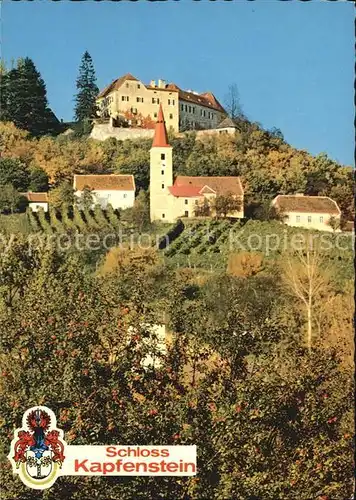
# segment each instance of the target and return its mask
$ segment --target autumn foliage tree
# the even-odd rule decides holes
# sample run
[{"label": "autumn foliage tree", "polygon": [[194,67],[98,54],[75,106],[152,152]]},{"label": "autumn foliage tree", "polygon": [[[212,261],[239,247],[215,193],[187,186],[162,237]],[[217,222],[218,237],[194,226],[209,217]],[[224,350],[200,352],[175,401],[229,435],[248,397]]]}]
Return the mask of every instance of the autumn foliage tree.
[{"label": "autumn foliage tree", "polygon": [[240,199],[235,196],[231,193],[221,195],[217,195],[215,199],[213,200],[212,205],[217,217],[227,217],[228,215],[241,210],[242,203]]},{"label": "autumn foliage tree", "polygon": [[150,115],[146,116],[145,116],[141,113],[135,113],[132,111],[127,110],[123,114],[123,115],[125,119],[130,125],[130,126],[139,128],[148,129],[154,129],[155,127],[155,122]]},{"label": "autumn foliage tree", "polygon": [[263,270],[263,254],[259,253],[249,252],[240,252],[236,253],[230,254],[228,260],[227,273],[234,276],[241,277],[247,277],[252,276],[257,274]]}]

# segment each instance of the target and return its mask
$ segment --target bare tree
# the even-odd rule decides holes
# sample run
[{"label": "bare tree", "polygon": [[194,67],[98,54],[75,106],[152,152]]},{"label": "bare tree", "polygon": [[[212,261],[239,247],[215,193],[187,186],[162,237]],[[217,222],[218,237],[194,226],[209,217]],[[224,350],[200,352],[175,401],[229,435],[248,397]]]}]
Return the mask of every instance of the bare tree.
[{"label": "bare tree", "polygon": [[324,264],[324,258],[319,248],[308,245],[303,249],[299,250],[293,254],[287,254],[282,265],[283,269],[282,277],[285,283],[291,292],[300,302],[304,307],[307,320],[307,346],[310,351],[312,347],[313,337],[314,311],[320,293],[327,284],[327,271]]},{"label": "bare tree", "polygon": [[235,83],[228,86],[228,93],[226,94],[224,102],[225,108],[229,115],[233,120],[235,119],[244,117],[244,115],[240,101],[240,97],[237,85]]}]

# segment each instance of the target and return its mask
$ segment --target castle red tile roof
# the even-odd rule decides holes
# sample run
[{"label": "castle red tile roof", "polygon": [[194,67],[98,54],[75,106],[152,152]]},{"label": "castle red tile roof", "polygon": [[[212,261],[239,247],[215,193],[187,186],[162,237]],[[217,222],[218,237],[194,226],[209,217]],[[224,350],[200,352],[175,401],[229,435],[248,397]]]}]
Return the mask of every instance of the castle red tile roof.
[{"label": "castle red tile roof", "polygon": [[[227,113],[214,95],[210,92],[199,94],[180,89],[175,83],[165,84],[165,87],[154,87],[150,85],[145,85],[146,88],[152,90],[175,92],[178,92],[179,99],[188,102],[213,109],[222,113]],[[128,72],[127,74],[115,80],[101,91],[98,96],[98,98],[104,97],[114,90],[119,89],[126,80],[141,81]]]},{"label": "castle red tile roof", "polygon": [[119,89],[124,82],[128,80],[136,81],[140,81],[130,73],[128,73],[123,76],[115,80],[101,91],[98,95],[98,99],[104,97],[110,93],[111,91]]},{"label": "castle red tile roof", "polygon": [[227,113],[212,93],[209,92],[201,94],[196,94],[192,92],[185,91],[178,88],[179,90],[179,99],[187,102],[214,109],[222,113]]},{"label": "castle red tile roof", "polygon": [[133,175],[123,175],[111,174],[109,175],[74,175],[74,189],[81,191],[85,188],[88,188],[95,191],[107,190],[124,191],[135,191],[135,183]]},{"label": "castle red tile roof", "polygon": [[219,177],[177,176],[177,177],[170,191],[175,196],[201,196],[205,188],[207,188],[218,195],[223,195],[232,194],[236,196],[243,196],[243,188],[239,177]]},{"label": "castle red tile roof", "polygon": [[277,209],[278,209],[282,212],[294,212],[317,213],[325,213],[329,214],[340,215],[340,210],[336,202],[330,198],[325,196],[316,196],[294,195],[278,195],[273,202]]},{"label": "castle red tile roof", "polygon": [[23,196],[26,197],[30,203],[32,202],[43,203],[47,203],[48,201],[48,193],[46,192],[28,192],[24,193],[20,193],[22,197]]}]

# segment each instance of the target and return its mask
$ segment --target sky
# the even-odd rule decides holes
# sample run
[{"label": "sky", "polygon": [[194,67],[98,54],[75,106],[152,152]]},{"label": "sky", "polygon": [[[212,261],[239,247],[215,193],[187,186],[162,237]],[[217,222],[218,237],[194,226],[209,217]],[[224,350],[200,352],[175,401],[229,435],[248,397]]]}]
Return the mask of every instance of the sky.
[{"label": "sky", "polygon": [[50,106],[59,118],[70,122],[73,118],[73,99],[80,61],[86,49],[92,56],[100,89],[128,71],[145,83],[160,78],[184,88],[200,92],[211,91],[223,104],[230,84],[237,84],[243,109],[249,119],[259,122],[267,129],[278,127],[292,146],[317,154],[324,152],[331,158],[343,164],[354,165],[354,88],[354,8],[351,2],[309,2],[272,0],[217,2],[188,0],[160,2],[141,1],[137,2],[72,2],[65,0],[58,2],[39,1],[31,2],[4,0],[2,4],[2,57],[8,63],[20,57],[31,57],[46,83]]}]

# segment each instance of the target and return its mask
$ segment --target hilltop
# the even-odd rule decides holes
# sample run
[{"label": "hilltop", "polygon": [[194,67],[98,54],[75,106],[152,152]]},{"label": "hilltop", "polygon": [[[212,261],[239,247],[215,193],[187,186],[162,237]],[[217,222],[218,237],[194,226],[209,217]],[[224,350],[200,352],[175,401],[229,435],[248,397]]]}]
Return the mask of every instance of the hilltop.
[{"label": "hilltop", "polygon": [[[234,135],[213,135],[197,139],[195,132],[187,132],[178,136],[171,134],[169,140],[173,148],[174,175],[206,176],[219,175],[241,176],[244,184],[246,211],[248,217],[266,218],[270,201],[276,194],[302,193],[310,195],[328,195],[337,202],[341,209],[344,220],[351,220],[353,216],[353,171],[351,167],[341,165],[332,160],[325,154],[314,156],[306,151],[297,149],[287,144],[279,130],[263,130],[259,124],[244,119],[237,122],[238,128]],[[18,129],[10,122],[0,122],[0,134],[1,156],[0,163],[11,160],[13,175],[29,179],[33,172],[45,174],[52,189],[57,188],[65,183],[72,185],[73,175],[83,173],[126,173],[134,175],[137,189],[148,190],[149,180],[149,152],[151,145],[151,139],[142,139],[119,141],[113,138],[102,142],[73,134],[65,136],[33,138],[25,131]],[[25,180],[19,188],[26,191],[29,187]],[[17,184],[9,175],[5,183]]]}]

